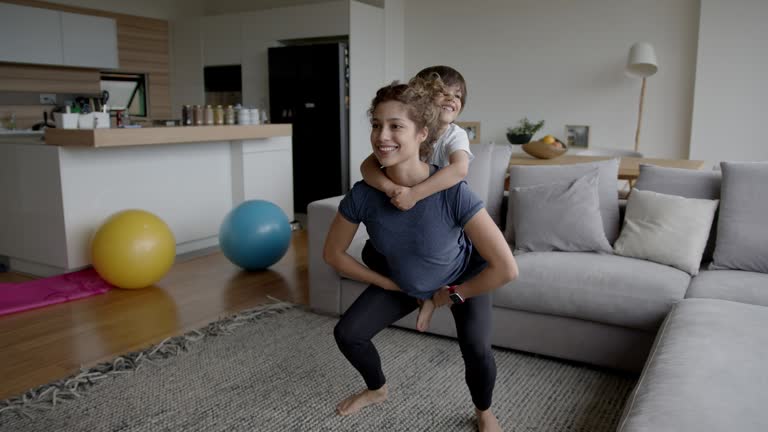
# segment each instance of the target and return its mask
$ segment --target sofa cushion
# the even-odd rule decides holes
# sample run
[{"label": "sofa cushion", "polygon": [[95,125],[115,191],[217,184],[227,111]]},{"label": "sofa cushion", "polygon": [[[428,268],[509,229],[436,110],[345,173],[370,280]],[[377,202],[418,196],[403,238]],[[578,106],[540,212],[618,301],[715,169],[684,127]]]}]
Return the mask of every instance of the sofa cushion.
[{"label": "sofa cushion", "polygon": [[[663,167],[641,164],[639,168],[640,173],[637,181],[634,186],[636,189],[690,198],[716,200],[720,200],[721,181],[722,177],[720,171],[708,171]],[[711,262],[716,240],[717,224],[717,211],[709,235],[708,242],[702,257],[702,262]]]},{"label": "sofa cushion", "polygon": [[508,171],[509,163],[512,153],[512,146],[504,144],[496,144],[493,149],[490,171],[490,175],[489,196],[485,207],[496,224],[503,229],[504,222],[502,209],[505,190],[506,175]]},{"label": "sofa cushion", "polygon": [[768,394],[766,390],[765,360],[768,356],[768,308],[720,300],[702,299],[686,299],[675,306],[660,331],[641,378],[628,400],[618,428],[620,432],[694,431],[700,432],[731,431],[768,431]]},{"label": "sofa cushion", "polygon": [[464,179],[470,188],[483,202],[487,202],[489,194],[490,176],[490,169],[493,149],[492,144],[479,144],[471,146],[474,157],[469,164],[467,175]]},{"label": "sofa cushion", "polygon": [[733,270],[704,270],[693,278],[686,294],[686,298],[704,298],[719,299],[764,306],[768,306],[768,274]]},{"label": "sofa cushion", "polygon": [[[606,237],[611,244],[617,239],[619,231],[618,195],[616,191],[616,183],[618,175],[619,159],[613,159],[597,162],[563,165],[539,166],[511,165],[509,169],[509,188],[567,181],[574,181],[578,178],[583,176],[596,168],[600,171],[598,184],[601,215]],[[513,210],[509,203],[505,232],[505,236],[510,244],[514,244],[514,229],[510,220]]]},{"label": "sofa cushion", "polygon": [[540,313],[565,316],[648,331],[656,331],[673,304],[684,298],[690,279],[688,274],[677,269],[648,261],[618,256],[584,252],[531,252],[516,257],[520,272],[519,278],[494,292],[494,306]]},{"label": "sofa cushion", "polygon": [[712,264],[710,268],[752,271],[768,273],[768,231],[765,227],[766,216],[768,212],[768,162],[721,162],[723,174],[721,197],[721,206],[718,224],[717,241]]},{"label": "sofa cushion", "polygon": [[612,249],[605,236],[599,207],[598,186],[598,172],[596,167],[593,171],[573,181],[510,188],[509,195],[510,208],[513,213],[510,218],[516,233],[515,242],[515,250],[524,252],[539,251],[596,251],[610,253]]},{"label": "sofa cushion", "polygon": [[502,202],[504,194],[504,184],[512,149],[510,145],[486,144],[472,144],[472,151],[475,157],[470,164],[466,180],[472,191],[484,201],[487,212],[498,226],[502,226]]},{"label": "sofa cushion", "polygon": [[690,198],[707,199],[720,199],[721,175],[719,171],[707,171],[676,168],[660,167],[651,165],[641,164],[639,168],[639,176],[634,188]]},{"label": "sofa cushion", "polygon": [[672,266],[693,275],[699,272],[702,255],[707,243],[718,201],[714,200],[689,198],[633,189],[628,201],[625,219],[621,233],[614,247],[615,253],[624,256],[650,260],[658,263]]}]

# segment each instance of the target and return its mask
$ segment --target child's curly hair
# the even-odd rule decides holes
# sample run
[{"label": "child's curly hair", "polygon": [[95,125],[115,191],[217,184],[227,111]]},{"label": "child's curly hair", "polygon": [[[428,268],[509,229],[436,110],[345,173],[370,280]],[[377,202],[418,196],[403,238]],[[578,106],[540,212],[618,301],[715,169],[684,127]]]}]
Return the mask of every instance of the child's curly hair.
[{"label": "child's curly hair", "polygon": [[443,81],[443,85],[447,87],[458,86],[461,94],[462,112],[467,103],[468,91],[465,79],[457,70],[449,66],[442,65],[438,65],[425,68],[418,72],[416,76],[425,79],[430,79],[436,75]]},{"label": "child's curly hair", "polygon": [[426,161],[431,157],[434,143],[438,137],[440,108],[435,102],[436,97],[446,90],[441,79],[436,75],[428,79],[417,77],[413,79],[407,84],[402,84],[395,81],[389,85],[379,89],[373,99],[367,114],[371,119],[376,108],[379,104],[389,101],[396,101],[406,105],[408,118],[415,123],[417,130],[427,126],[428,132],[428,137],[420,146],[419,153],[421,160]]}]

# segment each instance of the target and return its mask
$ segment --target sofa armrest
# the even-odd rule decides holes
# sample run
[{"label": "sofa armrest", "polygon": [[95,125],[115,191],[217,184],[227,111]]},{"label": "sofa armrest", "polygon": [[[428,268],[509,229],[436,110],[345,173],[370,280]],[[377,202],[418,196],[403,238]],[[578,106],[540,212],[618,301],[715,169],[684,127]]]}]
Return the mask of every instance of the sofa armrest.
[{"label": "sofa armrest", "polygon": [[340,277],[334,269],[327,265],[323,258],[323,249],[327,233],[338,209],[339,204],[344,196],[339,196],[312,202],[308,206],[308,238],[309,305],[312,310],[321,313],[340,315],[341,311],[340,290],[341,290]]}]

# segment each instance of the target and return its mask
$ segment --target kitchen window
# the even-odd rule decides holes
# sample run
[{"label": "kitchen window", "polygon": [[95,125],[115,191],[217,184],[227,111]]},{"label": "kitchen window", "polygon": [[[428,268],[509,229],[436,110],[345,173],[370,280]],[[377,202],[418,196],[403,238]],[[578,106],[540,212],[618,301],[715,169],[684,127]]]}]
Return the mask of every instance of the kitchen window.
[{"label": "kitchen window", "polygon": [[108,96],[107,104],[111,112],[121,111],[127,109],[130,117],[147,117],[147,92],[146,75],[142,74],[112,73],[105,72],[101,74],[101,90],[107,92]]}]

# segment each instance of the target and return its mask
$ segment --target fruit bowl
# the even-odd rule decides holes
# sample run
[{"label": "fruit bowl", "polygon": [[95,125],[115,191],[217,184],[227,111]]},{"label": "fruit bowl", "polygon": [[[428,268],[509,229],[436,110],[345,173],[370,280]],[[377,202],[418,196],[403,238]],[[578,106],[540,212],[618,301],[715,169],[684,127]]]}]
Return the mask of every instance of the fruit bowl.
[{"label": "fruit bowl", "polygon": [[568,151],[567,146],[559,140],[555,140],[560,146],[549,144],[540,140],[538,141],[532,141],[522,145],[523,151],[532,156],[541,159],[551,159],[562,155]]}]

